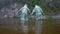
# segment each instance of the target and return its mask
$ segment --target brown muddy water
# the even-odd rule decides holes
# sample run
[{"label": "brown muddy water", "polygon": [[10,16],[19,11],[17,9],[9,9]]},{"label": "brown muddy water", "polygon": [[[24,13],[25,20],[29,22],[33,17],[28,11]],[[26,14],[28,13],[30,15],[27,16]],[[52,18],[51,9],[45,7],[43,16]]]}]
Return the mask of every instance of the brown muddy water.
[{"label": "brown muddy water", "polygon": [[[21,24],[20,19],[7,18],[3,19],[0,19],[0,34],[22,34],[26,34],[26,33],[23,32],[22,29],[22,28]],[[41,20],[44,22],[40,25],[42,25],[42,30],[41,34],[60,34],[60,20],[56,19],[58,20],[54,19],[49,19],[51,20]],[[28,22],[28,30],[27,34],[31,34],[36,34],[35,31],[37,31],[32,29],[34,26],[35,28],[35,22],[37,21],[30,19]]]}]

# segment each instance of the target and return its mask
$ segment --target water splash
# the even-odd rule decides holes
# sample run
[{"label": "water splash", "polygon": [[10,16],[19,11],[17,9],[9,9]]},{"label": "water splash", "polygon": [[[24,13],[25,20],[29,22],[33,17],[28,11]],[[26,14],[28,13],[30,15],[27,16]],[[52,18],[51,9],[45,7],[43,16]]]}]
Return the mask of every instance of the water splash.
[{"label": "water splash", "polygon": [[40,9],[42,8],[37,5],[35,5],[35,7],[32,12],[31,14],[32,16],[35,12],[36,17],[35,15],[36,23],[35,22],[36,27],[35,25],[36,29],[36,34],[41,34],[42,28],[42,23],[41,18],[43,15],[42,16],[43,12],[42,9]]},{"label": "water splash", "polygon": [[28,14],[30,11],[28,7],[27,8],[27,4],[25,4],[19,11],[22,13],[20,15],[22,27],[24,33],[25,32],[26,33],[28,29],[28,22],[27,24],[28,18]]}]

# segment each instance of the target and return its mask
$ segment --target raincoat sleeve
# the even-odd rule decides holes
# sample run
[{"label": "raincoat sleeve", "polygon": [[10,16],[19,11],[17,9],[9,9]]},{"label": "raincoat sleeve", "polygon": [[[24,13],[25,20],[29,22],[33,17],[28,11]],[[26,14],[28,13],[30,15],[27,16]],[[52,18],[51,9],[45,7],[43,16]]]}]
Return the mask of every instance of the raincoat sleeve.
[{"label": "raincoat sleeve", "polygon": [[35,12],[35,8],[34,8],[31,14],[31,15]]},{"label": "raincoat sleeve", "polygon": [[43,15],[44,15],[43,12],[42,8],[40,7],[41,10],[40,10],[42,14]]},{"label": "raincoat sleeve", "polygon": [[19,9],[18,12],[18,13],[21,12],[22,8],[23,9],[23,7]]},{"label": "raincoat sleeve", "polygon": [[28,8],[29,13],[30,13],[30,9]]},{"label": "raincoat sleeve", "polygon": [[20,12],[23,8],[23,7],[19,10]]}]

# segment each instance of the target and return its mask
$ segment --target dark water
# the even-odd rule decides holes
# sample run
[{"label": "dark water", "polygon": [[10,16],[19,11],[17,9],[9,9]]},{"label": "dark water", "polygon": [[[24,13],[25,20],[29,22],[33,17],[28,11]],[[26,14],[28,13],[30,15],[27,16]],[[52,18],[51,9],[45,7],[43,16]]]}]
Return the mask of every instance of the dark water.
[{"label": "dark water", "polygon": [[[23,28],[22,28],[21,20],[20,19],[14,19],[14,18],[4,18],[4,19],[0,19],[0,34],[38,34],[38,33],[35,32],[37,31],[37,27],[35,27],[36,25],[35,23],[37,22],[35,20],[31,19],[28,21],[28,32],[27,33],[25,33],[22,31]],[[42,20],[42,24],[41,24],[42,27],[41,26],[42,29],[41,32],[39,34],[60,34],[60,20],[57,19],[56,21],[55,19],[51,19],[51,20]],[[40,27],[40,26],[39,27]],[[35,28],[36,28],[36,29]],[[39,31],[39,30],[38,31]]]}]

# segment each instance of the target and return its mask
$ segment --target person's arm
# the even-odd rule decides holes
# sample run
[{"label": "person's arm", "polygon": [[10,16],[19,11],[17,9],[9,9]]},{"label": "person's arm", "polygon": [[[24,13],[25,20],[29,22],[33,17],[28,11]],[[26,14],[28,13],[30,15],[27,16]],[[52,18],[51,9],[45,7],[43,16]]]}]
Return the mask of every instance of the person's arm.
[{"label": "person's arm", "polygon": [[34,8],[31,14],[32,16],[34,14],[35,10]]},{"label": "person's arm", "polygon": [[41,11],[42,15],[44,15],[42,8]]},{"label": "person's arm", "polygon": [[29,13],[30,13],[30,9],[28,8]]},{"label": "person's arm", "polygon": [[23,8],[24,7],[20,8],[21,9],[17,11],[21,11]]},{"label": "person's arm", "polygon": [[21,12],[22,8],[23,9],[23,7],[19,9],[18,12],[18,13]]}]

